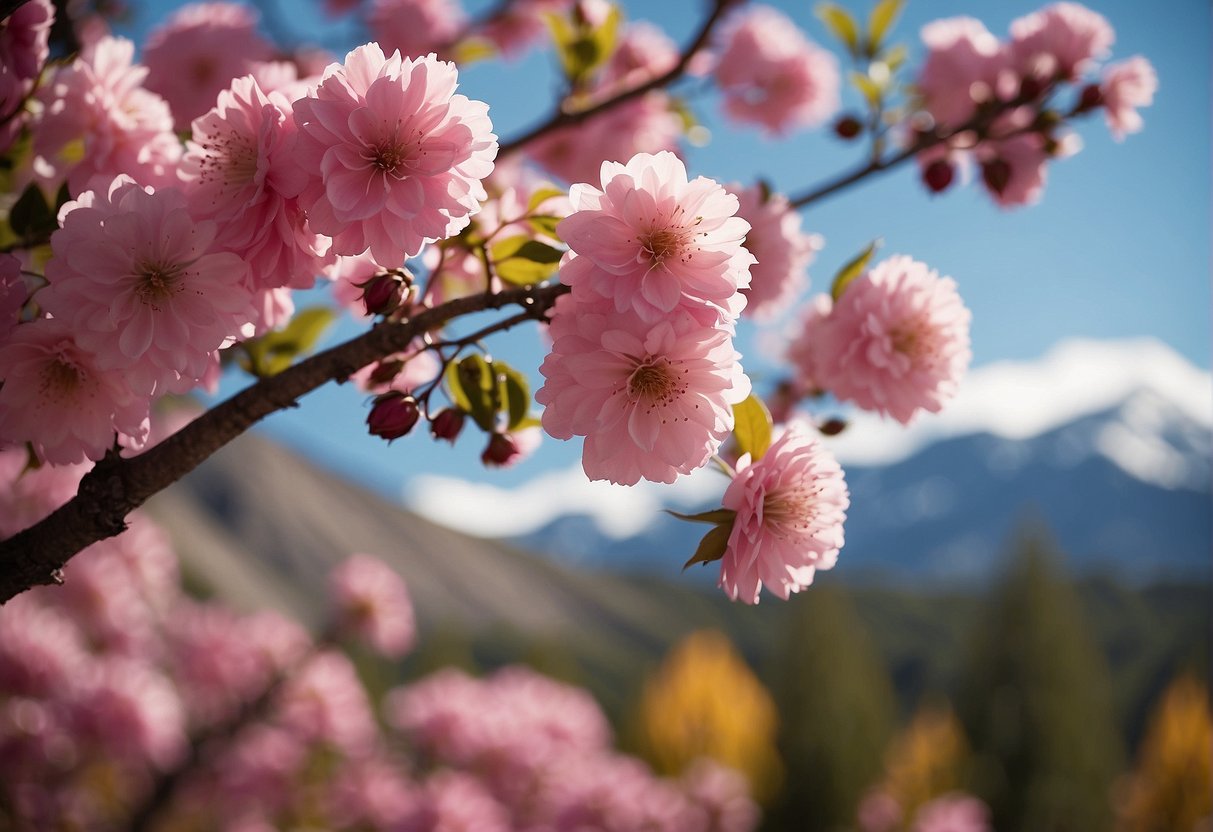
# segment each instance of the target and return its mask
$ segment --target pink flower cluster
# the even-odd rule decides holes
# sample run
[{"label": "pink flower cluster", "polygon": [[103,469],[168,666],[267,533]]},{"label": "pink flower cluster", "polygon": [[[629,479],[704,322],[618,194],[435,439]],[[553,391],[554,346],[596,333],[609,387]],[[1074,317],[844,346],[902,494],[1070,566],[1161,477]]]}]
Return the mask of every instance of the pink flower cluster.
[{"label": "pink flower cluster", "polygon": [[909,832],[992,832],[989,808],[980,799],[961,792],[946,793],[924,803],[909,818],[894,797],[884,790],[878,789],[872,791],[862,800],[858,809],[857,820],[860,832],[896,832],[903,829]]},{"label": "pink flower cluster", "polygon": [[[521,667],[507,667],[481,680],[450,669],[387,693],[382,723],[352,661],[275,612],[238,614],[216,602],[193,601],[182,593],[175,557],[165,537],[145,518],[137,516],[132,529],[75,557],[65,570],[65,586],[33,590],[0,607],[0,816],[22,828],[52,828],[68,819],[76,829],[126,828],[159,777],[174,772],[175,787],[157,819],[168,826],[226,829],[282,829],[304,816],[318,828],[434,832],[443,829],[695,832],[749,832],[759,817],[740,774],[702,760],[678,781],[658,778],[641,762],[611,751],[608,720],[589,694]],[[393,653],[412,641],[411,605],[398,579],[384,563],[356,554],[332,571],[334,627]],[[35,516],[53,506],[61,489],[45,472],[61,477],[67,469],[48,467],[19,474],[15,452],[0,452],[0,521],[8,519],[7,507],[25,505]],[[205,753],[181,770],[191,737],[208,736]]]},{"label": "pink flower cluster", "polygon": [[[16,173],[52,194],[64,186],[76,196],[61,207],[43,283],[36,278],[27,285],[17,260],[5,257],[0,292],[0,447],[30,443],[40,459],[60,465],[98,459],[116,442],[135,451],[147,440],[150,403],[156,397],[216,383],[221,348],[285,323],[294,311],[290,290],[309,288],[339,255],[364,255],[398,266],[427,243],[463,229],[486,195],[480,181],[490,173],[497,145],[483,104],[455,94],[456,69],[429,56],[414,61],[385,55],[373,44],[351,52],[345,65],[331,65],[317,87],[298,82],[293,65],[265,63],[270,48],[255,32],[255,18],[240,5],[212,3],[187,7],[150,37],[147,67],[134,62],[134,43],[105,35],[90,40],[74,62],[49,71],[25,126],[32,134],[33,162]],[[45,59],[45,21],[30,12],[3,29],[15,72],[37,71]],[[173,132],[195,114],[185,148]]]},{"label": "pink flower cluster", "polygon": [[544,406],[543,429],[556,438],[585,437],[583,466],[588,477],[631,485],[642,479],[666,483],[705,464],[733,427],[731,406],[745,399],[751,389],[732,344],[733,324],[745,301],[739,290],[749,286],[752,257],[742,244],[750,225],[736,216],[737,199],[714,181],[701,177],[689,181],[683,163],[671,153],[637,154],[626,165],[608,162],[602,165],[602,191],[584,183],[571,190],[574,212],[557,227],[571,249],[561,267],[561,280],[573,288],[554,309],[550,331],[554,346],[540,369],[546,380],[535,399]]},{"label": "pink flower cluster", "polygon": [[[1074,2],[1059,2],[1011,22],[1009,41],[1001,41],[974,18],[960,17],[936,21],[922,28],[922,38],[928,52],[917,79],[921,107],[933,122],[932,129],[949,136],[946,142],[919,155],[924,180],[932,191],[943,191],[953,182],[956,166],[980,165],[982,182],[1000,207],[1032,204],[1040,199],[1046,179],[1046,162],[1078,152],[1077,137],[1058,130],[1059,118],[1041,118],[1065,85],[1076,84],[1106,55],[1115,37],[1112,28],[1102,16]],[[1106,68],[1102,81],[1082,87],[1070,112],[1075,114],[1103,105],[1111,132],[1118,139],[1143,127],[1137,108],[1151,104],[1158,83],[1154,72],[1147,60],[1139,56]],[[1016,104],[995,118],[989,118],[995,107]]]},{"label": "pink flower cluster", "polygon": [[832,54],[813,43],[790,18],[772,6],[752,4],[733,12],[717,38],[713,75],[723,94],[725,114],[739,122],[759,125],[770,135],[781,135],[796,129],[823,124],[840,106],[840,78],[837,60]]},{"label": "pink flower cluster", "polygon": [[744,246],[758,261],[750,267],[751,285],[743,291],[747,298],[744,314],[759,321],[769,320],[787,310],[808,287],[807,268],[823,245],[821,236],[801,231],[801,216],[783,195],[771,192],[761,184],[743,189],[735,185],[728,188],[739,198],[738,216],[750,223]]}]

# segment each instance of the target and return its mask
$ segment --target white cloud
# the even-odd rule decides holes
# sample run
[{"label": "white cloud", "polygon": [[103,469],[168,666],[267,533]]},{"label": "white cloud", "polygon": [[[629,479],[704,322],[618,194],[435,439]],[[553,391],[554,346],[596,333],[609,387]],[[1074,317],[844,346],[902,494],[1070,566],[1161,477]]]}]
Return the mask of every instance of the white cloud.
[{"label": "white cloud", "polygon": [[[855,414],[846,432],[827,441],[843,464],[880,465],[898,462],[938,439],[983,432],[1013,440],[1039,435],[1085,415],[1115,406],[1132,393],[1143,390],[1153,392],[1205,428],[1213,427],[1213,382],[1208,372],[1198,369],[1158,340],[1143,339],[1118,341],[1073,340],[1061,342],[1036,362],[998,362],[971,371],[958,396],[941,414],[921,416],[908,427],[865,413]],[[405,500],[412,509],[434,521],[485,537],[508,537],[528,533],[566,514],[590,516],[604,534],[621,539],[643,531],[663,507],[695,507],[722,495],[726,482],[713,468],[702,469],[670,486],[643,482],[631,488],[588,481],[579,466],[542,474],[519,486],[508,488],[437,475],[418,477],[408,487]],[[1171,484],[1179,475],[1173,457],[1162,458],[1158,443],[1103,436],[1101,449],[1128,471]]]}]

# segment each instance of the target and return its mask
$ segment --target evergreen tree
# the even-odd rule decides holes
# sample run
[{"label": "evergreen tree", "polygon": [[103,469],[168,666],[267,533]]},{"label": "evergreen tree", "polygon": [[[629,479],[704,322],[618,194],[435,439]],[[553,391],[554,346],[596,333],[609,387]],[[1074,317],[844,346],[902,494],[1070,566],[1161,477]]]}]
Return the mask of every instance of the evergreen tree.
[{"label": "evergreen tree", "polygon": [[882,754],[892,731],[895,703],[888,674],[849,598],[837,587],[819,586],[795,598],[782,643],[770,675],[781,719],[780,748],[785,764],[785,791],[767,820],[766,828],[814,832],[850,828],[861,796],[882,777]]},{"label": "evergreen tree", "polygon": [[1009,573],[993,592],[974,631],[958,698],[958,713],[975,752],[974,786],[993,811],[994,827],[1002,832],[1086,832],[1111,828],[1110,786],[1122,763],[1123,750],[1114,719],[1108,669],[1088,633],[1077,596],[1057,574],[1052,551],[1041,535],[1024,535]]}]

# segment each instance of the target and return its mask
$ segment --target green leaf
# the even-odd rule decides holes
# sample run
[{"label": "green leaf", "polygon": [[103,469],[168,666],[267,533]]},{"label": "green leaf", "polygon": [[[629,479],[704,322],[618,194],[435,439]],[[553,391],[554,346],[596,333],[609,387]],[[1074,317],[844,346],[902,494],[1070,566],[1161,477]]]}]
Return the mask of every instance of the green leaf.
[{"label": "green leaf", "polygon": [[718,525],[707,533],[701,540],[695,554],[682,566],[684,570],[697,563],[706,564],[720,559],[724,556],[732,529],[731,524]]},{"label": "green leaf", "polygon": [[706,523],[713,524],[732,524],[737,512],[727,509],[721,508],[690,515],[685,514],[667,509],[663,511],[668,514],[685,521]]},{"label": "green leaf", "polygon": [[10,210],[9,217],[9,225],[16,236],[24,242],[33,242],[47,239],[58,226],[55,214],[38,184],[31,183]]},{"label": "green leaf", "polygon": [[752,392],[743,402],[733,406],[734,422],[734,438],[741,452],[751,454],[752,460],[756,461],[764,455],[770,446],[772,437],[772,418],[764,403]]},{"label": "green leaf", "polygon": [[849,284],[863,273],[867,265],[876,251],[881,245],[883,241],[878,238],[870,243],[855,257],[844,265],[837,273],[831,287],[831,295],[834,301],[837,302]]},{"label": "green leaf", "polygon": [[[494,371],[481,354],[475,353],[464,358],[458,363],[456,372],[459,385],[466,401],[466,409],[480,428],[490,433],[496,426],[496,416],[498,409],[495,393],[495,384]],[[455,401],[459,406],[464,407],[463,402]]]},{"label": "green leaf", "polygon": [[453,406],[465,412],[471,412],[471,399],[463,389],[462,376],[459,369],[459,363],[451,362],[446,366],[445,377],[447,387]]},{"label": "green leaf", "polygon": [[503,362],[494,362],[494,367],[497,371],[502,385],[502,397],[508,417],[507,430],[514,430],[530,413],[531,396],[527,380],[521,373]]},{"label": "green leaf", "polygon": [[547,201],[554,198],[566,196],[568,192],[559,188],[551,187],[537,189],[531,196],[528,201],[527,208],[527,213],[531,214],[539,209],[542,204]]},{"label": "green leaf", "polygon": [[328,327],[337,318],[337,313],[329,307],[319,306],[299,310],[285,327],[242,343],[244,354],[240,364],[247,372],[262,378],[274,375],[290,367],[297,358],[313,348]]},{"label": "green leaf", "polygon": [[561,240],[556,227],[563,218],[559,216],[551,215],[532,215],[525,220],[529,226],[537,233],[558,241]]},{"label": "green leaf", "polygon": [[618,6],[614,6],[601,26],[590,28],[577,26],[566,17],[555,14],[545,14],[566,79],[575,86],[588,78],[610,57],[617,43],[619,27],[622,17]]},{"label": "green leaf", "polygon": [[523,235],[515,235],[492,244],[489,252],[496,274],[503,280],[518,285],[529,285],[543,281],[556,272],[563,254],[561,250]]},{"label": "green leaf", "polygon": [[868,75],[854,71],[850,71],[849,78],[851,82],[864,97],[868,104],[870,109],[874,110],[879,107],[883,96],[883,89]]},{"label": "green leaf", "polygon": [[908,57],[908,48],[903,44],[895,44],[886,51],[883,57],[884,62],[889,68],[890,72],[895,73],[906,61]]},{"label": "green leaf", "polygon": [[879,53],[884,40],[900,13],[904,5],[904,0],[880,0],[869,15],[868,24],[868,42],[869,54],[874,55]]},{"label": "green leaf", "polygon": [[492,41],[481,37],[470,37],[456,43],[452,51],[452,58],[456,64],[461,66],[479,61],[491,59],[497,55],[497,50]]},{"label": "green leaf", "polygon": [[836,37],[845,45],[852,56],[858,56],[859,31],[857,23],[851,14],[843,7],[834,3],[824,2],[818,4],[815,9],[815,14],[830,31]]}]

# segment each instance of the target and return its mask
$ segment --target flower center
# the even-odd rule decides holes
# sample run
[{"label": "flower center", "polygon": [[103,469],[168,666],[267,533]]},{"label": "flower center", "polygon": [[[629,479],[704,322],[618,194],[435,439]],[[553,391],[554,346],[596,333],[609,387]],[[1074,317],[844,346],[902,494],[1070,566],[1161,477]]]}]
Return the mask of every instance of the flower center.
[{"label": "flower center", "polygon": [[807,531],[816,512],[816,497],[819,491],[804,484],[798,484],[788,488],[780,489],[765,495],[763,502],[763,525],[771,532],[785,537]]},{"label": "flower center", "polygon": [[684,236],[680,229],[662,228],[652,231],[642,242],[642,248],[649,256],[655,265],[659,265],[668,257],[677,257],[685,245]]},{"label": "flower center", "polygon": [[142,302],[158,310],[161,303],[170,299],[181,292],[186,286],[181,279],[185,272],[184,265],[173,263],[141,262],[136,265],[136,294]]},{"label": "flower center", "polygon": [[664,361],[642,364],[635,369],[628,380],[628,394],[634,400],[644,400],[650,402],[658,403],[670,397],[676,388],[676,383],[669,372],[668,365]]},{"label": "flower center", "polygon": [[914,361],[921,357],[923,353],[927,348],[928,340],[924,331],[925,327],[919,322],[913,321],[890,329],[889,335],[894,351]]},{"label": "flower center", "polygon": [[60,399],[68,397],[82,385],[84,375],[80,369],[75,363],[60,354],[54,361],[45,365],[41,376],[42,386],[42,392],[47,396]]}]

